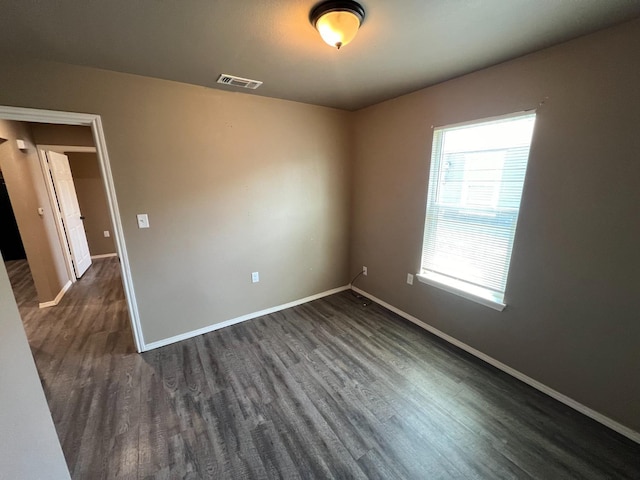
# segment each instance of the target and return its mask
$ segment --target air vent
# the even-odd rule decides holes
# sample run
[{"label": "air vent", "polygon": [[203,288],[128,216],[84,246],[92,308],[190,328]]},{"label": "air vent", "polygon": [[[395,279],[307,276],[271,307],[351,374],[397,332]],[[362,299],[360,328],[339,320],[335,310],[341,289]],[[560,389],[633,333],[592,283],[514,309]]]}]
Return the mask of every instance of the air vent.
[{"label": "air vent", "polygon": [[257,89],[264,82],[243,78],[226,74],[221,74],[217,81],[217,83],[243,88],[252,89]]}]

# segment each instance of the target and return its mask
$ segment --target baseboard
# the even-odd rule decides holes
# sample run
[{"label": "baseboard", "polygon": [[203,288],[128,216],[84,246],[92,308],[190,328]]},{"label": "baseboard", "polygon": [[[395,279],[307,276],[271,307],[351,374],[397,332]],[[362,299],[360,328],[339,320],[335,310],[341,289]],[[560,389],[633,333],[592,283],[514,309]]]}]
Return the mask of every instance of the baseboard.
[{"label": "baseboard", "polygon": [[520,372],[499,361],[464,343],[407,313],[356,287],[352,287],[353,290],[366,297],[413,323],[421,327],[451,344],[469,353],[491,365],[542,392],[568,406],[602,424],[635,442],[640,443],[640,433],[625,426],[563,394]]},{"label": "baseboard", "polygon": [[93,260],[96,259],[112,257],[116,257],[117,255],[117,253],[108,253],[110,254],[105,254],[91,255],[91,259]]},{"label": "baseboard", "polygon": [[55,298],[54,300],[46,302],[39,303],[39,308],[46,308],[54,306],[58,304],[61,300],[68,289],[72,286],[72,282],[69,280],[62,288]]},{"label": "baseboard", "polygon": [[348,285],[340,287],[297,300],[284,304],[248,314],[195,330],[165,339],[157,341],[144,345],[142,351],[148,351],[165,346],[197,336],[259,317],[299,305],[337,293],[351,289]]}]

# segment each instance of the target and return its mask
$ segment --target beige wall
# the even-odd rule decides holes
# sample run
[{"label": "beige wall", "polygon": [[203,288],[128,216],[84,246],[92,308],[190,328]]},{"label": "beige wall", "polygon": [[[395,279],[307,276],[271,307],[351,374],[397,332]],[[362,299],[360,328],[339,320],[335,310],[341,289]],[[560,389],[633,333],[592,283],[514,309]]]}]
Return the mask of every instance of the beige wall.
[{"label": "beige wall", "polygon": [[77,196],[81,212],[84,217],[84,226],[91,255],[99,255],[116,253],[113,237],[104,237],[104,231],[108,231],[113,234],[108,206],[99,164],[96,153],[65,152],[69,160]]},{"label": "beige wall", "polygon": [[0,261],[0,366],[0,407],[0,479],[69,479],[69,474],[56,432],[41,385],[17,308],[4,264]]},{"label": "beige wall", "polygon": [[37,145],[57,145],[94,147],[95,145],[90,127],[86,126],[60,125],[48,124],[31,123],[30,126],[34,141]]},{"label": "beige wall", "polygon": [[[0,120],[0,137],[8,140],[0,144],[0,167],[3,173],[10,198],[40,302],[49,302],[55,298],[69,279],[55,224],[55,220],[47,192],[35,147],[28,125],[22,123]],[[19,137],[27,143],[28,149],[24,152],[18,149],[16,141]],[[44,208],[44,215],[39,216],[38,207]]]},{"label": "beige wall", "polygon": [[[349,188],[348,113],[337,110],[92,69],[50,63],[6,62],[0,72],[0,104],[68,111],[96,113],[102,116],[145,341],[152,342],[345,285],[348,281],[348,194]],[[136,213],[148,213],[152,228],[140,231],[136,224]],[[251,271],[260,271],[260,283],[252,285],[250,278]]]},{"label": "beige wall", "polygon": [[[635,21],[359,111],[356,115],[353,221],[351,238],[352,274],[367,264],[368,276],[358,281],[359,287],[488,355],[635,430],[640,431],[640,189],[640,48],[640,21]],[[538,107],[538,113],[506,294],[507,309],[501,313],[423,284],[406,285],[406,273],[416,273],[420,260],[433,127]]]}]

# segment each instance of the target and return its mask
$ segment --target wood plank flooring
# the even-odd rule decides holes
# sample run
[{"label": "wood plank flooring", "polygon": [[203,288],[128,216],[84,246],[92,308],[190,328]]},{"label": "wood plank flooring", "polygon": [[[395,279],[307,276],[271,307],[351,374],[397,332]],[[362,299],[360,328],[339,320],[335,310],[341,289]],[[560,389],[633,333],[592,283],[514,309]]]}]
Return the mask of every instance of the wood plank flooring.
[{"label": "wood plank flooring", "polygon": [[134,350],[116,259],[97,260],[82,280],[75,284],[57,307],[39,311],[25,261],[7,264],[37,366],[72,476],[76,479],[428,479],[466,478],[565,479],[640,479],[640,446],[449,345],[373,303],[366,307],[348,291],[139,355]]}]

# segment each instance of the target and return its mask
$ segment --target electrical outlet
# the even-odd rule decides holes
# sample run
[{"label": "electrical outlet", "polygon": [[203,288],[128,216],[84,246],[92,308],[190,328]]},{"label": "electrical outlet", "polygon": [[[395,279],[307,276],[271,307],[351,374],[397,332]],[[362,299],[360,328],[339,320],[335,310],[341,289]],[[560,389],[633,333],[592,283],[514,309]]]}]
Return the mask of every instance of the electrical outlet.
[{"label": "electrical outlet", "polygon": [[413,281],[414,277],[413,274],[408,273],[407,276],[407,281],[406,279],[407,284],[412,285],[413,285]]},{"label": "electrical outlet", "polygon": [[368,270],[366,266],[363,266],[362,268],[362,272],[364,276],[367,276],[368,274]]},{"label": "electrical outlet", "polygon": [[108,237],[106,238],[110,237],[110,232],[107,230],[106,229],[103,233],[104,237]]},{"label": "electrical outlet", "polygon": [[259,281],[259,272],[252,272],[251,277],[252,283],[258,283]]}]

